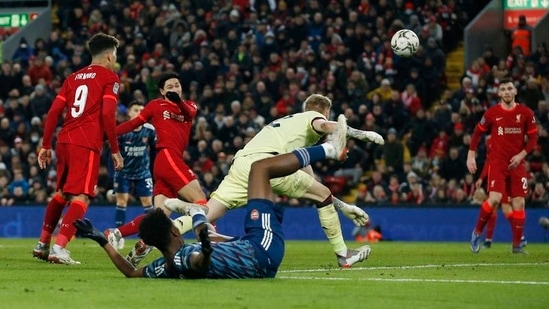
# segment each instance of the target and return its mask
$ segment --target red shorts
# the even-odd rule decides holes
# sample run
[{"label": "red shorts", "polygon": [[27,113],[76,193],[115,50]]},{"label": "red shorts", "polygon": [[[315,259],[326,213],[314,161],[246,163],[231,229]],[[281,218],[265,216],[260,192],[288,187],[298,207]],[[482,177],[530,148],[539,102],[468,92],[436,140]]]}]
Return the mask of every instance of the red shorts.
[{"label": "red shorts", "polygon": [[[489,192],[498,192],[503,194],[505,199],[506,194],[509,198],[520,197],[526,197],[528,192],[528,180],[524,162],[515,168],[510,170],[507,166],[503,167],[490,164],[488,168],[488,178],[487,187]],[[502,199],[502,204],[506,201]]]},{"label": "red shorts", "polygon": [[186,164],[181,156],[172,154],[174,153],[168,149],[164,148],[159,151],[155,159],[154,168],[154,180],[153,195],[155,196],[159,194],[165,195],[169,198],[178,198],[178,191],[192,181],[198,179],[194,173]]},{"label": "red shorts", "polygon": [[56,147],[57,163],[57,182],[58,188],[65,194],[77,195],[84,194],[92,198],[95,197],[95,190],[97,185],[100,162],[100,154],[88,148],[76,145],[63,143],[58,143]]}]

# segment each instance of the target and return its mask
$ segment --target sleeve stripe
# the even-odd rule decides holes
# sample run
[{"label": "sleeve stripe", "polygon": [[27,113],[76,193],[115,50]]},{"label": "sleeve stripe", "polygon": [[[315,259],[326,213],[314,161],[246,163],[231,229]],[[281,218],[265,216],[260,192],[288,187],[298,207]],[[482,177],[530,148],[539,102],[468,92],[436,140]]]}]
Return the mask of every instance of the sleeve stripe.
[{"label": "sleeve stripe", "polygon": [[59,95],[56,96],[56,99],[58,99],[63,102],[66,102],[66,98],[63,96],[59,94]]},{"label": "sleeve stripe", "polygon": [[142,120],[143,122],[147,122],[148,121],[144,118],[146,117],[144,117],[140,114],[136,117]]},{"label": "sleeve stripe", "polygon": [[538,131],[537,127],[532,129],[528,131],[527,130],[527,134],[531,134],[537,132]]},{"label": "sleeve stripe", "polygon": [[105,95],[104,94],[103,99],[109,99],[109,98],[114,100],[116,102],[118,101],[116,97],[113,95]]},{"label": "sleeve stripe", "polygon": [[487,130],[488,129],[479,123],[478,126],[479,130],[483,131],[481,132],[486,132]]}]

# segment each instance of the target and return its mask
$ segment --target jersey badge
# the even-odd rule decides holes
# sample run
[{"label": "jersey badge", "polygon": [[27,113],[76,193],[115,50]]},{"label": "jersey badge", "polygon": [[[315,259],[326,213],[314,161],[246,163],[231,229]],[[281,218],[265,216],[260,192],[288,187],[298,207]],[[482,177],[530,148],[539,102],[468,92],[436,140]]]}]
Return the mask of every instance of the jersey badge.
[{"label": "jersey badge", "polygon": [[521,121],[521,114],[517,114],[519,115],[516,115],[516,123],[520,123]]},{"label": "jersey badge", "polygon": [[112,90],[114,94],[118,94],[119,89],[120,85],[117,81],[115,84],[114,82],[113,88]]},{"label": "jersey badge", "polygon": [[253,209],[250,214],[250,219],[254,221],[258,220],[259,218],[259,212],[255,209]]}]

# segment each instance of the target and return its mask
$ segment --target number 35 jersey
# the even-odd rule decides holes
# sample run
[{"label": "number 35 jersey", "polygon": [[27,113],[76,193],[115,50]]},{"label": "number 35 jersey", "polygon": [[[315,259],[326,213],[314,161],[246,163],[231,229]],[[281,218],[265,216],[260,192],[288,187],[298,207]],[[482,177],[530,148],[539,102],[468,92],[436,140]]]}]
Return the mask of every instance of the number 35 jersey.
[{"label": "number 35 jersey", "polygon": [[[58,135],[58,143],[68,143],[85,147],[99,152],[102,148],[105,128],[103,121],[103,110],[116,110],[116,108],[104,108],[102,104],[117,104],[120,84],[119,77],[113,72],[103,66],[95,65],[90,65],[68,76],[56,98],[65,102],[65,108],[66,114],[62,128]],[[115,114],[106,116],[115,118]]]},{"label": "number 35 jersey", "polygon": [[261,129],[252,140],[249,141],[243,149],[236,153],[236,157],[260,153],[287,153],[299,148],[310,146],[316,144],[322,136],[322,133],[318,132],[312,127],[313,120],[320,119],[326,120],[325,116],[318,112],[314,111],[307,111],[286,116],[273,121]]}]

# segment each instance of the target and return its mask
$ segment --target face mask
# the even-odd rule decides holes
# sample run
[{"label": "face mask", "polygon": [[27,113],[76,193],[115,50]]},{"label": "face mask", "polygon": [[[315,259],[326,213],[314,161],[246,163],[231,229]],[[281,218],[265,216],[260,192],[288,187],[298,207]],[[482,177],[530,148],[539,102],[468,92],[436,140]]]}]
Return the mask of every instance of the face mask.
[{"label": "face mask", "polygon": [[31,136],[31,140],[34,144],[35,143],[39,141],[39,137],[37,136]]}]

